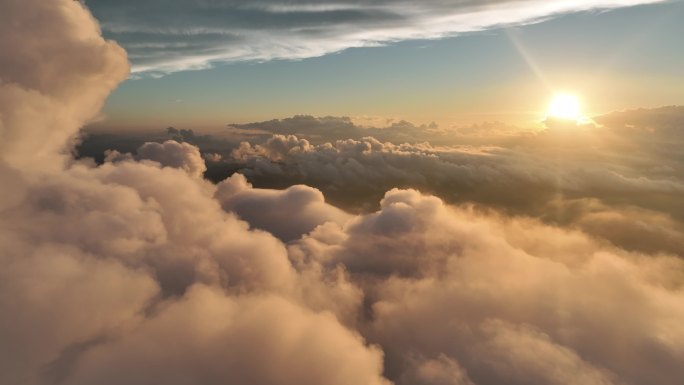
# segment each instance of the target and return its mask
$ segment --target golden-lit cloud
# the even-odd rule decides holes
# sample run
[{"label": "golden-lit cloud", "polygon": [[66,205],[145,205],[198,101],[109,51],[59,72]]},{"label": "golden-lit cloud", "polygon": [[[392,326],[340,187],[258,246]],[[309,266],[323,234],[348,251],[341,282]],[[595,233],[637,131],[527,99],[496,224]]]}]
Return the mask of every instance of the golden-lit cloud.
[{"label": "golden-lit cloud", "polygon": [[[633,124],[642,114],[606,116],[606,125],[567,140],[567,133],[551,129],[531,138],[524,136],[505,146],[438,146],[427,143],[399,144],[368,138],[316,144],[302,137],[278,135],[236,147],[229,158],[249,177],[280,176],[288,188],[280,190],[255,188],[239,173],[216,185],[200,177],[206,167],[198,146],[179,142],[197,136],[170,130],[179,140],[143,144],[134,154],[110,151],[102,163],[70,157],[79,127],[96,115],[107,93],[126,76],[127,62],[121,48],[101,38],[96,22],[80,4],[71,0],[3,2],[1,19],[21,30],[0,34],[0,46],[8,59],[0,67],[0,134],[3,138],[0,165],[0,301],[0,383],[5,384],[274,384],[366,385],[629,384],[678,384],[684,376],[684,290],[684,263],[681,246],[681,157],[673,159],[672,110],[648,112],[664,119],[643,130]],[[339,191],[360,208],[351,214],[327,203],[323,191]],[[460,206],[434,195],[470,193]],[[625,159],[619,149],[641,147],[640,156]],[[296,180],[321,182],[320,189],[297,184]],[[369,201],[378,189],[383,190],[379,203]],[[633,234],[645,235],[635,244]]]}]

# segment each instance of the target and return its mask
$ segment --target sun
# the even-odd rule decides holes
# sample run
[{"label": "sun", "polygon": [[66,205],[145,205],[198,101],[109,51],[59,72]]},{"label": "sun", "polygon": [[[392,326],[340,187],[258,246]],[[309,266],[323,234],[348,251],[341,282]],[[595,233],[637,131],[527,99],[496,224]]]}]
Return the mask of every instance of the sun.
[{"label": "sun", "polygon": [[552,98],[547,111],[547,118],[551,118],[565,120],[570,120],[579,122],[585,119],[583,115],[582,115],[580,102],[578,97],[572,94],[566,93],[558,93]]}]

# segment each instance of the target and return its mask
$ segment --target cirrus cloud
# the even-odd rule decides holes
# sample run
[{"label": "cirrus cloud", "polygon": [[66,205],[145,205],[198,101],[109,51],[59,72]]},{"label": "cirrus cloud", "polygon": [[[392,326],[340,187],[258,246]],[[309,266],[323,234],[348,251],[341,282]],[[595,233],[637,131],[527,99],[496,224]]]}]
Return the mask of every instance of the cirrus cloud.
[{"label": "cirrus cloud", "polygon": [[526,24],[564,13],[631,6],[658,2],[662,0],[587,0],[577,1],[499,0],[485,2],[452,0],[406,1],[333,0],[319,1],[300,0],[296,1],[268,0],[253,1],[215,0],[209,1],[163,0],[131,1],[89,0],[89,5],[102,24],[106,35],[119,41],[130,53],[134,72],[166,73],[190,69],[206,68],[214,63],[251,60],[300,59],[319,56],[354,47],[365,47],[412,39],[434,39],[506,25]]}]

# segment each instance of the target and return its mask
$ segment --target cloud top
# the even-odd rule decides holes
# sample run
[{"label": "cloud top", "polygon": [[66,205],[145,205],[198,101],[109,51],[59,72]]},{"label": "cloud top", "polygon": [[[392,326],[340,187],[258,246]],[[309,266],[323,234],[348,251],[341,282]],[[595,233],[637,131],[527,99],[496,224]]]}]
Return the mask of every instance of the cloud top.
[{"label": "cloud top", "polygon": [[0,16],[0,53],[3,58],[0,62],[0,158],[13,165],[39,168],[59,166],[65,158],[58,153],[65,151],[67,144],[81,127],[95,117],[111,90],[128,75],[129,66],[124,50],[113,42],[104,40],[100,35],[100,30],[96,20],[83,7],[79,2],[38,2],[29,8],[24,0],[3,1]]}]

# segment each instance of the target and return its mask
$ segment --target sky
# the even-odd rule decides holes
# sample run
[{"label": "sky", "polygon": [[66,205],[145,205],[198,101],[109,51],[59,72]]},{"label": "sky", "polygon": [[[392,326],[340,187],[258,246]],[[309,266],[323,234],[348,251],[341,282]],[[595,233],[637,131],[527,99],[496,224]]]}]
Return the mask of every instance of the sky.
[{"label": "sky", "polygon": [[[102,24],[105,36],[118,39],[122,45],[140,56],[130,56],[135,74],[112,94],[104,110],[104,120],[94,126],[118,130],[159,129],[169,126],[199,130],[216,130],[229,123],[245,123],[299,115],[369,117],[402,119],[421,124],[436,122],[445,127],[489,121],[501,121],[529,125],[543,117],[550,98],[555,92],[567,90],[579,96],[586,114],[595,115],[624,109],[684,103],[681,81],[684,54],[677,41],[684,33],[680,20],[684,12],[684,2],[669,2],[616,9],[567,13],[530,20],[517,15],[508,26],[493,25],[476,32],[457,32],[457,36],[425,40],[399,37],[364,48],[329,47],[329,55],[316,51],[306,54],[284,51],[277,60],[245,56],[229,57],[226,63],[202,63],[207,69],[178,71],[186,66],[182,60],[196,59],[202,54],[191,49],[151,48],[151,53],[140,47],[155,41],[161,46],[176,33],[189,35],[189,47],[220,46],[215,35],[191,34],[191,28],[211,18],[203,13],[186,17],[182,8],[167,7],[161,20],[155,19],[155,2],[151,3],[149,12],[98,0],[87,2]],[[189,18],[187,26],[171,24],[153,35],[115,32],[126,26],[131,29],[165,21]],[[312,10],[302,15],[324,23],[326,15],[337,13]],[[227,43],[230,51],[256,46],[251,41],[243,43]],[[154,66],[157,54],[181,64]],[[246,19],[244,29],[259,31],[259,22]],[[307,37],[299,41],[282,43],[304,45]],[[311,37],[310,45],[324,44]],[[284,25],[283,30],[292,30],[296,26]],[[218,24],[229,31],[231,24]],[[133,11],[137,16],[124,20]]]},{"label": "sky", "polygon": [[0,384],[43,385],[303,385],[681,385],[684,369],[684,110],[681,98],[680,2],[616,0],[555,1],[525,0],[324,1],[152,0],[144,1],[2,0],[0,10]]}]

